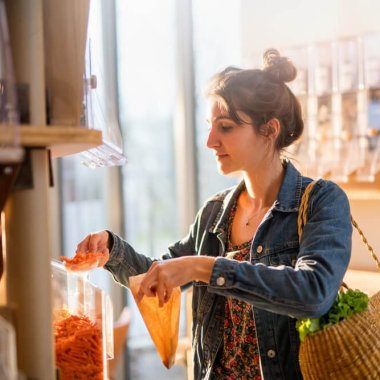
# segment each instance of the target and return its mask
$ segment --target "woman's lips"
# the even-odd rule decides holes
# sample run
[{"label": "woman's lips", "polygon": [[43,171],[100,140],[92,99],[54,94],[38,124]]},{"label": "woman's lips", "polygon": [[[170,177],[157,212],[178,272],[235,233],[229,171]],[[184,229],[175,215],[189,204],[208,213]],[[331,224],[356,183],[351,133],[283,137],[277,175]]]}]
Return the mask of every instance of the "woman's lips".
[{"label": "woman's lips", "polygon": [[215,155],[218,160],[220,160],[229,156],[226,154],[217,154]]}]

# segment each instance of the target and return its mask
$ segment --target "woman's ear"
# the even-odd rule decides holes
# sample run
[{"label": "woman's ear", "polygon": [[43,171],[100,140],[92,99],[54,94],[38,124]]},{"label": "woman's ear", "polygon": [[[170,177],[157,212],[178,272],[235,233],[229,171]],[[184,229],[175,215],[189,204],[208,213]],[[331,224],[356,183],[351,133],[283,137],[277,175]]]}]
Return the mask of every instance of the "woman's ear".
[{"label": "woman's ear", "polygon": [[262,125],[261,130],[262,134],[273,142],[276,141],[276,140],[280,133],[281,126],[279,121],[277,118],[273,118],[266,123],[267,124]]},{"label": "woman's ear", "polygon": [[273,118],[268,122],[267,123],[267,137],[271,139],[273,142],[276,141],[276,140],[280,133],[281,127],[279,120],[277,118]]}]

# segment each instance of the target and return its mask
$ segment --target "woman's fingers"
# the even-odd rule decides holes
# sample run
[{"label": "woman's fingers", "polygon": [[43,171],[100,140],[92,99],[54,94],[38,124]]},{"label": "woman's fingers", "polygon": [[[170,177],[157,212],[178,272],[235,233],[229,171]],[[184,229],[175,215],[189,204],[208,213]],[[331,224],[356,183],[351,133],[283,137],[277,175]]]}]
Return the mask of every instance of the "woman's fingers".
[{"label": "woman's fingers", "polygon": [[164,303],[166,303],[166,292],[167,294],[165,283],[161,281],[157,283],[157,296],[159,303],[159,307],[163,307]]},{"label": "woman's fingers", "polygon": [[159,307],[163,307],[163,305],[169,301],[170,295],[173,291],[168,292],[163,284],[158,283],[157,285],[152,285],[148,286],[143,284],[140,285],[140,288],[137,294],[136,301],[138,303],[142,300],[144,296],[151,297],[157,297],[159,303]]},{"label": "woman's fingers", "polygon": [[90,237],[90,235],[87,235],[77,246],[76,252],[87,252],[88,250],[88,244]]},{"label": "woman's fingers", "polygon": [[157,297],[160,307],[162,307],[169,299],[172,292],[172,288],[168,282],[164,273],[162,273],[162,268],[159,262],[155,262],[149,269],[141,283],[140,288],[138,292],[136,301],[139,303],[144,296],[151,297]]},{"label": "woman's fingers", "polygon": [[[157,296],[159,304],[161,307],[168,302],[175,287],[180,286],[198,278],[198,276],[195,272],[196,267],[194,262],[194,258],[190,257],[185,257],[181,258],[175,258],[168,260],[153,262],[141,283],[137,299],[138,303],[145,296],[152,297]],[[201,266],[202,272],[205,272],[207,276],[209,272],[202,269],[206,266],[211,268],[213,261],[210,265],[208,262]]]},{"label": "woman's fingers", "polygon": [[101,252],[108,248],[108,240],[109,236],[107,231],[99,231],[90,234],[85,237],[77,246],[76,252]]},{"label": "woman's fingers", "polygon": [[151,297],[155,297],[157,292],[156,287],[157,286],[156,284],[152,284],[148,285],[148,284],[143,282],[145,281],[143,280],[140,285],[140,286],[139,290],[137,294],[136,301],[137,303],[141,301],[144,296]]},{"label": "woman's fingers", "polygon": [[106,247],[107,249],[108,233],[105,231],[100,231],[102,232],[98,232],[90,234],[90,235],[88,243],[88,247],[90,252],[94,252],[103,251]]}]

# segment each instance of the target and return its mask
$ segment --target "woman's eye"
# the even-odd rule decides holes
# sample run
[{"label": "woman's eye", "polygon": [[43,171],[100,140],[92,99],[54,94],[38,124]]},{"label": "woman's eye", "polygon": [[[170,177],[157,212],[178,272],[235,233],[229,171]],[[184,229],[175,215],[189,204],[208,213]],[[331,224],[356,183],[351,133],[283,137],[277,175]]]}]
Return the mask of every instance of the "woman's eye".
[{"label": "woman's eye", "polygon": [[221,125],[220,128],[222,132],[230,132],[228,131],[232,130],[233,127],[228,125]]}]

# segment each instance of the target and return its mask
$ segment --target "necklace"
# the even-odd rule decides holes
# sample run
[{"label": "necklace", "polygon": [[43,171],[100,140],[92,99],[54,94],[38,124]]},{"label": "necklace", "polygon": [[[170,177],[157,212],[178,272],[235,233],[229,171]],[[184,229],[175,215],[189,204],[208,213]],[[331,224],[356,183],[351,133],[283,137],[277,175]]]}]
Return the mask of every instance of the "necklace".
[{"label": "necklace", "polygon": [[253,215],[246,219],[245,224],[246,227],[249,227],[250,223],[252,219],[260,214],[260,212],[254,214]]},{"label": "necklace", "polygon": [[252,219],[253,219],[266,213],[270,208],[270,206],[265,206],[260,209],[252,214],[250,215],[246,212],[247,208],[249,211],[249,207],[244,207],[243,204],[247,205],[247,202],[242,203],[238,202],[238,207],[242,208],[241,209],[241,214],[244,221],[245,218],[244,224],[246,228],[250,226],[251,224]]},{"label": "necklace", "polygon": [[251,220],[256,217],[262,214],[267,212],[268,208],[267,206],[266,208],[264,208],[260,210],[252,215],[248,217],[246,217],[246,221],[244,222],[245,226],[245,227],[249,227],[250,225]]}]

